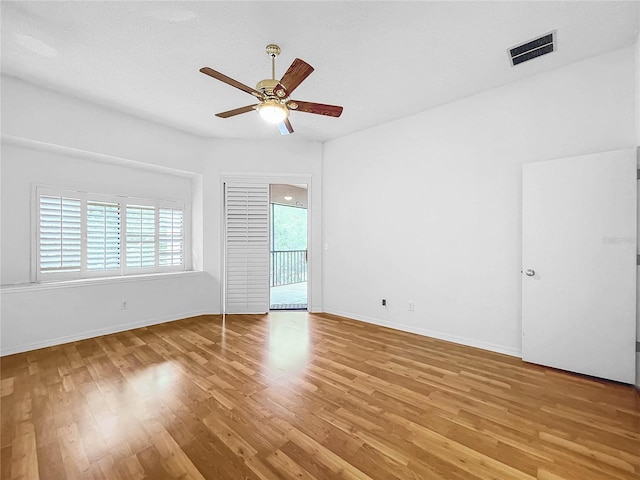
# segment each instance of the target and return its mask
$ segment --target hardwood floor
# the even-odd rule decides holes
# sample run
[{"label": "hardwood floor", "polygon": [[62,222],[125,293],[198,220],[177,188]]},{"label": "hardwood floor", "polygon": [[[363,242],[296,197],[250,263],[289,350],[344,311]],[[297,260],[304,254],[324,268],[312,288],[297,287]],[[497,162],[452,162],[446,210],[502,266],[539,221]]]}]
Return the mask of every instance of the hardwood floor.
[{"label": "hardwood floor", "polygon": [[299,312],[278,312],[265,316],[227,316],[225,324],[219,316],[199,317],[5,357],[1,361],[1,479],[333,479],[578,479],[640,479],[640,398],[634,388],[531,365],[510,357],[328,315],[316,315]]}]

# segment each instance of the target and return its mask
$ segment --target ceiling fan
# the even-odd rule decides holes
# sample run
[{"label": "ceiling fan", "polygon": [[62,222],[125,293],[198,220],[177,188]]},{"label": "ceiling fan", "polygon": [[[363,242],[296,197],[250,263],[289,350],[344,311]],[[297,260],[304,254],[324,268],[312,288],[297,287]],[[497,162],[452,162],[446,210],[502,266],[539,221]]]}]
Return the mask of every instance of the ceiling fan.
[{"label": "ceiling fan", "polygon": [[340,117],[344,107],[296,100],[292,100],[290,96],[297,87],[313,72],[314,68],[299,58],[295,59],[280,81],[275,79],[275,60],[281,51],[280,46],[270,43],[266,48],[266,53],[271,57],[272,65],[272,78],[259,81],[254,89],[208,67],[200,68],[201,72],[252,95],[258,99],[259,103],[246,106],[215,114],[221,118],[226,118],[256,110],[266,122],[277,124],[281,134],[286,135],[294,132],[293,128],[288,118],[290,111],[297,111],[336,117]]}]

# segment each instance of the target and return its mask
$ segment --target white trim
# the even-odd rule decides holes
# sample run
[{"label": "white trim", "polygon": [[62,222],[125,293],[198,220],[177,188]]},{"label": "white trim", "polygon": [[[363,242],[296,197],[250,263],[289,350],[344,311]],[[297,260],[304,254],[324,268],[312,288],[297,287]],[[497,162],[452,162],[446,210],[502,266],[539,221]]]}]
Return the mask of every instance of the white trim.
[{"label": "white trim", "polygon": [[201,175],[201,172],[195,172],[157,165],[110,155],[97,153],[89,151],[36,140],[27,138],[4,134],[0,134],[0,143],[13,146],[73,157],[76,158],[87,159],[98,162],[138,169],[188,178],[192,178]]},{"label": "white trim", "polygon": [[45,192],[45,194],[58,195],[61,191],[78,194],[89,195],[93,197],[101,197],[106,201],[112,201],[115,199],[124,200],[135,202],[131,204],[164,207],[170,208],[183,207],[186,211],[186,206],[189,202],[189,198],[180,199],[165,197],[143,197],[136,195],[130,195],[110,192],[102,190],[90,191],[86,189],[75,186],[57,185],[46,183],[32,183],[32,198],[36,198],[37,192]]},{"label": "white trim", "polygon": [[520,349],[481,341],[473,339],[417,327],[382,320],[353,313],[334,310],[325,310],[325,313],[389,328],[451,342],[462,345],[478,348],[519,358],[523,357]]},{"label": "white trim", "polygon": [[0,285],[0,295],[13,294],[46,290],[87,287],[91,286],[145,281],[168,280],[178,278],[201,276],[205,275],[205,271],[179,271],[177,272],[167,272],[148,274],[142,274],[121,276],[99,277],[41,283],[14,284],[4,285]]},{"label": "white trim", "polygon": [[298,183],[296,184],[310,183],[306,180],[296,181],[296,179],[308,179],[312,178],[312,174],[296,173],[271,173],[267,172],[263,173],[233,172],[220,172],[220,177],[225,179],[227,181],[240,181],[248,183],[258,183],[281,184]]},{"label": "white trim", "polygon": [[221,257],[220,262],[220,271],[219,276],[220,282],[220,307],[224,320],[226,317],[226,261],[227,256],[226,241],[227,234],[226,233],[227,226],[226,217],[226,180],[221,176],[220,181],[221,203],[220,201],[221,208],[220,217],[221,221],[220,234],[221,235],[220,242],[220,253]]},{"label": "white trim", "polygon": [[30,266],[29,272],[30,272],[29,280],[35,282],[38,275],[38,266],[37,264],[39,244],[39,228],[38,224],[39,220],[39,211],[38,192],[39,186],[33,183],[29,186],[31,187],[29,202],[30,200],[30,210],[31,214],[29,236],[31,257],[29,258]]},{"label": "white trim", "polygon": [[92,330],[77,334],[41,341],[31,343],[15,347],[4,349],[0,352],[0,356],[4,356],[67,343],[121,332],[143,327],[181,320],[202,315],[211,315],[211,313],[204,311],[194,311],[172,316],[160,317],[122,324],[115,326]]}]

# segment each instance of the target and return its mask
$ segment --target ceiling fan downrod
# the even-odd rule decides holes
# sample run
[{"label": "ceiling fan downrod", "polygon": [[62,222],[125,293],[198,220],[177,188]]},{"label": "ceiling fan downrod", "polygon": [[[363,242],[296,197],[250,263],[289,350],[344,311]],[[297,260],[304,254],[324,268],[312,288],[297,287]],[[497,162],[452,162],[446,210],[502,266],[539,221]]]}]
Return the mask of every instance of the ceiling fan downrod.
[{"label": "ceiling fan downrod", "polygon": [[275,80],[275,60],[277,56],[281,53],[281,50],[279,46],[275,44],[270,44],[266,46],[266,53],[271,57],[272,63],[272,80]]}]

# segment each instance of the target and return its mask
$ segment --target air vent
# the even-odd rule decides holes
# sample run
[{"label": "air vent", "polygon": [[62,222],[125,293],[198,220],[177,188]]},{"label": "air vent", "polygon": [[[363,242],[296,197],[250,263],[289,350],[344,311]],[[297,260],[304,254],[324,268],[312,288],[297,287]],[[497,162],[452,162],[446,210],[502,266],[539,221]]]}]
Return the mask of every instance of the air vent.
[{"label": "air vent", "polygon": [[514,66],[537,57],[550,53],[556,50],[556,32],[554,31],[545,35],[509,49],[509,54],[512,66]]}]

